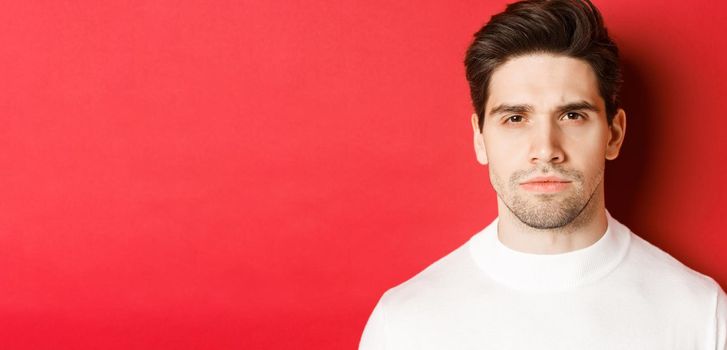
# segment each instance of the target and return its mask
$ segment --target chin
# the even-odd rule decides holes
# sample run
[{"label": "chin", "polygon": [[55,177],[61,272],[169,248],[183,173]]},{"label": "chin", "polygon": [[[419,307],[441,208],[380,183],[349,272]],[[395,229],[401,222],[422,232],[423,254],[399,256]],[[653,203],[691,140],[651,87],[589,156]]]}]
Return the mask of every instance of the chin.
[{"label": "chin", "polygon": [[524,224],[530,227],[538,229],[552,229],[564,227],[572,223],[581,213],[587,203],[570,203],[566,200],[544,202],[540,201],[532,202],[530,201],[520,202],[516,199],[509,207],[511,212]]}]

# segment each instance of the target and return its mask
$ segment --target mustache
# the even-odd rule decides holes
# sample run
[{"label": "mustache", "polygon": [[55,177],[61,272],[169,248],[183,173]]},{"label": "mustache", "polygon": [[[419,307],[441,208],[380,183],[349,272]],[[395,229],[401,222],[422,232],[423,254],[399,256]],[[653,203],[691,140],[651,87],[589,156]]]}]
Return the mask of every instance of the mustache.
[{"label": "mustache", "polygon": [[509,178],[511,184],[518,184],[524,179],[536,176],[556,176],[577,182],[582,182],[584,178],[583,173],[579,171],[565,168],[559,165],[546,164],[547,165],[525,170],[515,171]]}]

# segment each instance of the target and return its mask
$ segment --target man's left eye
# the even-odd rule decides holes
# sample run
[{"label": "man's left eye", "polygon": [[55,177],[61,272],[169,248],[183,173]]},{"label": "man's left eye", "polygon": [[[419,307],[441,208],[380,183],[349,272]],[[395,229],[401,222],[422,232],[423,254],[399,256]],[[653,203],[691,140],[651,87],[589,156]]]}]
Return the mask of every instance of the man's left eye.
[{"label": "man's left eye", "polygon": [[565,113],[563,118],[565,119],[574,120],[582,119],[584,118],[581,114],[574,112],[567,112],[569,113]]}]

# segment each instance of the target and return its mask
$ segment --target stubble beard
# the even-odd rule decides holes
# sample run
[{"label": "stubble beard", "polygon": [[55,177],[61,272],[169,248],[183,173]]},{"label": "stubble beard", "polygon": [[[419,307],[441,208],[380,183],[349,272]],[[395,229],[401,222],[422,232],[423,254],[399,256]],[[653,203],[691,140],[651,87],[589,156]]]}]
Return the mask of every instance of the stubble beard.
[{"label": "stubble beard", "polygon": [[[547,166],[543,168],[526,171],[518,171],[512,174],[507,184],[491,173],[492,184],[501,200],[514,216],[518,218],[521,222],[531,228],[543,230],[561,229],[578,221],[581,216],[592,201],[603,178],[603,168],[599,171],[589,183],[593,184],[593,188],[585,188],[586,183],[584,175],[580,172],[575,170],[568,170],[551,166]],[[523,193],[519,184],[534,173],[546,175],[558,175],[572,181],[568,194],[556,193],[529,194]],[[508,190],[503,192],[504,186],[507,186]]]}]

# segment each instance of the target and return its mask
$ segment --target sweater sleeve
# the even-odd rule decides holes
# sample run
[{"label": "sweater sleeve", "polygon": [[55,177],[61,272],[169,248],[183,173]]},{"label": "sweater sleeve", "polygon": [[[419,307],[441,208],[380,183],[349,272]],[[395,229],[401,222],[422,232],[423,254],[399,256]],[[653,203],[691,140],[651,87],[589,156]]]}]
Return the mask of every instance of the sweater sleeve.
[{"label": "sweater sleeve", "polygon": [[362,335],[359,346],[359,350],[386,350],[386,319],[384,307],[384,297],[382,297],[377,304],[369,318]]},{"label": "sweater sleeve", "polygon": [[727,296],[723,290],[718,287],[718,293],[716,307],[716,348],[718,350],[727,350]]}]

